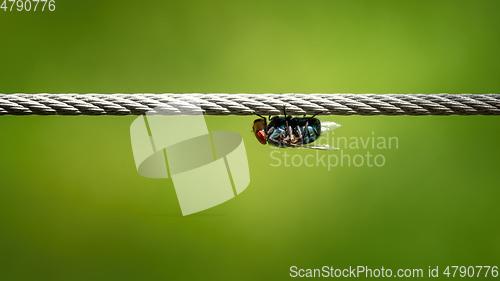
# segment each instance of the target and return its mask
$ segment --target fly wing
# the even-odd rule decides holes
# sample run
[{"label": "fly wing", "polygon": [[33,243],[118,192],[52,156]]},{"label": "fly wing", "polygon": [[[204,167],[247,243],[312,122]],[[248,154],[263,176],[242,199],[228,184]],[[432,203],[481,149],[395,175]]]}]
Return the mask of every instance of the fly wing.
[{"label": "fly wing", "polygon": [[321,129],[322,133],[332,130],[333,130],[341,126],[340,124],[333,122],[321,122]]},{"label": "fly wing", "polygon": [[305,148],[312,149],[322,150],[331,151],[339,150],[338,148],[332,147],[328,145],[320,145],[312,146],[314,145],[309,146],[309,145],[296,144],[292,144],[291,147]]}]

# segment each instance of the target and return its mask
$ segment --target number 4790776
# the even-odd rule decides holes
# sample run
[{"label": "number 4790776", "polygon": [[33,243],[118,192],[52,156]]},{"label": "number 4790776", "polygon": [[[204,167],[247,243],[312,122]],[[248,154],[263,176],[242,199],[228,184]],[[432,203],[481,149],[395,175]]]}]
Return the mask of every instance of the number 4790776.
[{"label": "number 4790776", "polygon": [[36,11],[37,9],[43,11],[47,10],[51,11],[55,11],[55,0],[4,0],[0,8],[6,11],[11,11],[15,10],[20,11]]}]

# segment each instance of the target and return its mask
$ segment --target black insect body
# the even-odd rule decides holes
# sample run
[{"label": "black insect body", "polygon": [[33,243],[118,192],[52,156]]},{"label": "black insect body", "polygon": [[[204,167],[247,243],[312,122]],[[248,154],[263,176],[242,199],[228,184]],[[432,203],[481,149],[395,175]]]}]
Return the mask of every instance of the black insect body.
[{"label": "black insect body", "polygon": [[316,146],[307,145],[314,142],[320,137],[322,130],[328,130],[339,126],[337,123],[329,122],[327,128],[322,128],[321,121],[314,116],[310,117],[296,117],[292,118],[291,116],[275,116],[271,118],[268,125],[267,123],[267,119],[259,115],[261,118],[254,120],[253,127],[254,134],[259,142],[263,144],[269,144],[278,147],[298,147],[328,150],[335,149],[328,146],[329,145]]}]

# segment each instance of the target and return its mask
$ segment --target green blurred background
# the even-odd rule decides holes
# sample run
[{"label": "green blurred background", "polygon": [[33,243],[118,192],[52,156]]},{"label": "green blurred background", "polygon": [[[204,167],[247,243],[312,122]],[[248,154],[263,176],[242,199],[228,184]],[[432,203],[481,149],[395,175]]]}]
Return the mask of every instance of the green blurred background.
[{"label": "green blurred background", "polygon": [[[250,132],[253,117],[206,117],[210,130],[233,130],[243,135],[249,158],[251,182],[246,191],[232,200],[201,213],[182,217],[171,181],[142,178],[136,173],[129,136],[129,126],[135,117],[0,116],[0,280],[288,280],[291,266],[302,268],[332,266],[340,268],[363,265],[375,268],[423,268],[426,275],[428,266],[500,266],[499,184],[500,126],[499,117],[391,117],[329,116],[321,119],[341,123],[334,136],[365,137],[373,135],[399,138],[399,148],[383,151],[387,161],[384,167],[338,167],[329,171],[322,167],[272,167],[271,148],[259,144]],[[500,93],[500,6],[497,1],[101,1],[56,1],[56,12],[0,12],[0,93],[15,93],[216,92],[279,93],[286,92],[415,93]],[[297,150],[289,153],[306,156],[311,151]],[[364,155],[366,149],[344,151]]]}]

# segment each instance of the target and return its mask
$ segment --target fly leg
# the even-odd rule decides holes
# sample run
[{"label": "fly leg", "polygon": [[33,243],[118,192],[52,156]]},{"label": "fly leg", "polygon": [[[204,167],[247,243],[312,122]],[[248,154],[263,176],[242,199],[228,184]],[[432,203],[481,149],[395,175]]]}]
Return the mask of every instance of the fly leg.
[{"label": "fly leg", "polygon": [[288,120],[286,121],[287,131],[287,137],[289,137],[290,141],[291,141],[293,137],[292,136],[293,132],[292,134],[292,129],[288,122]]},{"label": "fly leg", "polygon": [[275,128],[274,126],[267,129],[269,130],[265,133],[268,135],[270,135],[274,132]]},{"label": "fly leg", "polygon": [[304,130],[302,132],[301,139],[301,143],[304,144],[304,139],[306,135],[308,132],[308,121],[306,121],[304,128]]},{"label": "fly leg", "polygon": [[292,129],[288,121],[288,119],[286,113],[286,106],[284,106],[283,110],[286,122],[286,132],[285,132],[289,142],[292,143],[294,141]]},{"label": "fly leg", "polygon": [[287,142],[286,131],[281,131],[279,137],[279,142],[278,140],[279,146],[280,147],[286,147],[287,145],[286,140]]}]

